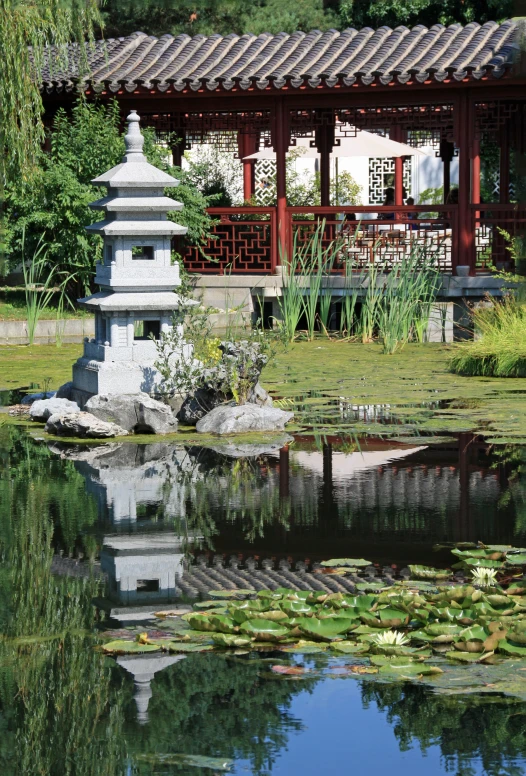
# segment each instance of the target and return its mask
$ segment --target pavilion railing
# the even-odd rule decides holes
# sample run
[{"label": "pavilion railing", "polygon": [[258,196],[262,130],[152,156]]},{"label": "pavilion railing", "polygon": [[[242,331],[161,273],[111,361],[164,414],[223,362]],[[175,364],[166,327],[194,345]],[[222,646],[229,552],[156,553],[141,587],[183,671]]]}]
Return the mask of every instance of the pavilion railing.
[{"label": "pavilion railing", "polygon": [[350,269],[358,271],[373,262],[388,270],[413,253],[434,260],[442,272],[451,272],[454,265],[457,207],[441,205],[404,206],[288,207],[287,212],[289,218],[288,239],[288,252],[290,256],[295,247],[306,243],[324,222],[322,241],[324,248],[334,243],[336,255],[332,271],[338,274]]},{"label": "pavilion railing", "polygon": [[211,236],[206,245],[188,247],[183,254],[183,262],[186,269],[190,272],[219,275],[228,274],[269,274],[273,272],[277,264],[276,208],[272,207],[236,207],[224,208],[214,207],[207,210],[209,214],[215,222]]},{"label": "pavilion railing", "polygon": [[513,272],[517,269],[512,251],[513,247],[512,240],[517,237],[526,235],[526,205],[512,204],[479,204],[471,206],[472,219],[475,241],[476,271],[480,273],[493,269]]},{"label": "pavilion railing", "polygon": [[[336,255],[332,271],[337,274],[343,274],[350,269],[358,271],[373,261],[388,270],[416,250],[423,256],[434,259],[442,272],[452,272],[457,264],[466,263],[457,259],[457,207],[449,205],[373,206],[349,206],[287,207],[285,223],[279,227],[285,231],[286,254],[291,257],[295,240],[297,247],[309,240],[314,232],[324,223],[322,241],[325,248],[334,242]],[[213,275],[234,274],[272,274],[285,259],[279,248],[277,215],[275,207],[218,207],[208,209],[214,223],[211,236],[206,245],[187,247],[183,253],[184,266],[189,272]]]}]

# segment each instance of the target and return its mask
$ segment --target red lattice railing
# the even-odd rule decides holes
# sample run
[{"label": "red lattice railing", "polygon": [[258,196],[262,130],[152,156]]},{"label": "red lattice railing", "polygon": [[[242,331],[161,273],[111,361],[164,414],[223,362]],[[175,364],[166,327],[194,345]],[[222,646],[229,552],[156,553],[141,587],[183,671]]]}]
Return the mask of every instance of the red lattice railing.
[{"label": "red lattice railing", "polygon": [[210,208],[208,212],[217,221],[207,245],[199,247],[190,246],[185,250],[183,261],[185,268],[190,272],[206,274],[269,274],[274,271],[276,264],[277,241],[275,208],[253,207],[235,207],[231,208]]},{"label": "red lattice railing", "polygon": [[407,206],[381,206],[315,207],[311,208],[289,207],[288,251],[291,256],[295,239],[297,245],[305,244],[324,220],[323,242],[324,248],[334,242],[338,250],[332,271],[339,272],[351,269],[359,270],[374,260],[388,270],[416,251],[428,258],[433,258],[443,272],[451,272],[453,264],[454,242],[456,231],[456,207],[441,205]]},{"label": "red lattice railing", "polygon": [[515,271],[514,257],[509,249],[513,247],[510,241],[503,232],[505,232],[512,238],[526,235],[526,206],[509,204],[480,204],[471,206],[472,218],[475,240],[476,266],[477,272],[486,272],[494,267],[498,270]]}]

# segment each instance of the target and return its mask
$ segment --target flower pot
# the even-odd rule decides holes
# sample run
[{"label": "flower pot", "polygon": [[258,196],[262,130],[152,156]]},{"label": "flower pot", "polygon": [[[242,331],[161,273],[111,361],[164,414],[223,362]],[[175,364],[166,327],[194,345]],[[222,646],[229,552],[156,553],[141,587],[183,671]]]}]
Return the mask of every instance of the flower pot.
[{"label": "flower pot", "polygon": [[460,277],[468,277],[470,272],[470,266],[468,265],[458,265],[456,268],[456,275]]}]

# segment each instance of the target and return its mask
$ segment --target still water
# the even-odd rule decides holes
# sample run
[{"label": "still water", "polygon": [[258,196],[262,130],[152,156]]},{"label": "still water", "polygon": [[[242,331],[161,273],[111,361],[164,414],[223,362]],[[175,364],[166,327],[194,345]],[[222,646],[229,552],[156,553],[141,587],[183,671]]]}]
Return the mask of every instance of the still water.
[{"label": "still water", "polygon": [[270,668],[276,661],[269,653],[106,656],[94,650],[99,632],[160,627],[152,614],[168,602],[193,602],[214,588],[299,586],[337,591],[346,583],[313,573],[319,561],[332,557],[366,557],[373,564],[362,573],[364,581],[405,575],[407,564],[450,565],[450,552],[432,547],[443,542],[477,541],[524,546],[526,542],[525,449],[494,449],[467,433],[436,446],[406,446],[375,440],[287,438],[258,449],[234,447],[208,449],[156,442],[146,445],[109,443],[93,447],[52,444],[30,437],[24,429],[6,424],[0,427],[0,539],[4,561],[0,575],[0,665],[0,761],[5,774],[99,775],[182,774],[208,776],[221,773],[272,775],[340,773],[440,774],[510,776],[526,773],[526,703],[496,694],[443,695],[416,684],[379,682],[345,672],[345,660],[324,655],[294,655],[290,660],[307,668],[303,677],[275,675]]}]

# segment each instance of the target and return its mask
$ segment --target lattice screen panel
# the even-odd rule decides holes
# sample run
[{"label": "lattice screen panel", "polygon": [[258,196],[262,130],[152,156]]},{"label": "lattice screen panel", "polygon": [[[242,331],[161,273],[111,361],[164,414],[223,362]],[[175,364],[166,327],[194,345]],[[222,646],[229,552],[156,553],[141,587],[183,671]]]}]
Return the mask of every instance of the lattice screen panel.
[{"label": "lattice screen panel", "polygon": [[[382,205],[385,199],[385,190],[390,187],[394,187],[394,182],[395,164],[393,158],[371,158],[369,161],[369,204],[375,204]],[[412,191],[412,157],[404,159],[403,166],[403,185],[409,197]]]}]

